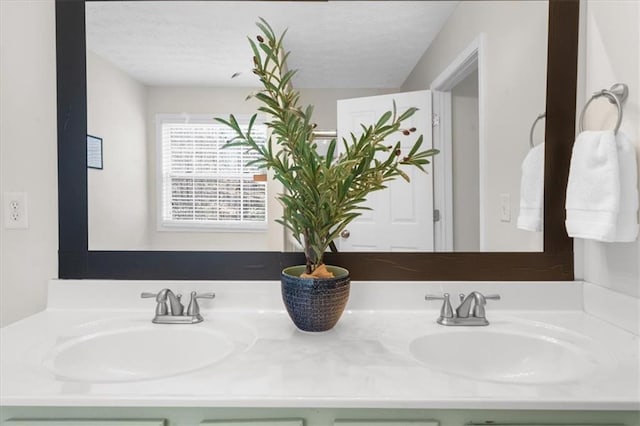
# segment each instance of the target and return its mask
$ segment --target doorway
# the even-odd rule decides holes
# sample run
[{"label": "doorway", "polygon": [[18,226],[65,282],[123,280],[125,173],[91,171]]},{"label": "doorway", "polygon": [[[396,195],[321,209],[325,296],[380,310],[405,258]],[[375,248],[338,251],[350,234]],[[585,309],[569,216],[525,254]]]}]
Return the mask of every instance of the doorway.
[{"label": "doorway", "polygon": [[483,251],[485,247],[483,193],[485,177],[482,166],[484,154],[484,98],[483,81],[485,77],[484,66],[484,35],[481,34],[471,42],[430,85],[433,95],[433,146],[441,151],[434,159],[434,208],[438,217],[434,225],[435,251],[473,252]]}]

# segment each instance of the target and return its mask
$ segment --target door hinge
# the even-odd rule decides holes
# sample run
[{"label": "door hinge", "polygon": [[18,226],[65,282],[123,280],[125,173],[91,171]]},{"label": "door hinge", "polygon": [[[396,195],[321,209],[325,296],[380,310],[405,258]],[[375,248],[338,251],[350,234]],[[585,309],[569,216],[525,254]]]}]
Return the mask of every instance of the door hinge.
[{"label": "door hinge", "polygon": [[436,208],[433,212],[433,221],[435,222],[439,222],[440,220],[440,211],[437,209]]},{"label": "door hinge", "polygon": [[432,127],[434,127],[439,126],[440,122],[440,118],[438,114],[434,113],[432,113]]}]

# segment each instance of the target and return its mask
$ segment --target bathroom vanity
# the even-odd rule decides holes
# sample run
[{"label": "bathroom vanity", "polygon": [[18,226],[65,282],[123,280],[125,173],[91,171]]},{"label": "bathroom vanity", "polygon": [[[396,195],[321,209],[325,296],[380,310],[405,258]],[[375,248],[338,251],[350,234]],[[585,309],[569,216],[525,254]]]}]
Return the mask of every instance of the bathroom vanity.
[{"label": "bathroom vanity", "polygon": [[[120,425],[125,426],[218,424],[288,426],[363,425],[376,420],[378,425],[462,425],[492,421],[496,424],[579,424],[636,426],[640,424],[639,339],[631,330],[633,318],[615,318],[630,300],[623,300],[612,312],[611,321],[621,320],[620,327],[599,318],[615,296],[592,293],[598,289],[583,283],[450,283],[354,282],[348,309],[332,332],[306,334],[296,329],[282,308],[278,282],[245,282],[223,283],[151,281],[51,281],[48,310],[2,329],[1,388],[2,422],[10,426],[80,425],[85,426]],[[500,294],[502,300],[486,302],[485,311],[489,326],[455,327],[439,325],[440,302],[423,300],[426,294],[475,292]],[[200,301],[204,321],[197,324],[153,324],[155,301],[140,298],[141,292],[156,292],[169,287],[176,293],[215,292],[216,299]],[[553,285],[553,299],[539,287]],[[585,312],[583,305],[596,313]]]},{"label": "bathroom vanity", "polygon": [[[284,265],[301,264],[302,253],[250,245],[243,247],[210,244],[229,240],[229,234],[162,233],[162,237],[201,236],[205,246],[126,245],[130,233],[113,239],[116,231],[148,229],[147,225],[131,227],[112,220],[136,217],[108,211],[119,204],[106,201],[94,178],[104,181],[115,168],[86,172],[86,136],[104,116],[95,110],[96,100],[112,98],[104,77],[93,78],[92,29],[105,28],[91,19],[104,14],[99,8],[124,7],[115,23],[134,16],[136,30],[144,18],[163,23],[154,12],[141,10],[148,2],[56,2],[56,33],[58,97],[59,219],[59,282],[52,282],[48,311],[3,330],[3,338],[15,342],[2,365],[4,418],[167,419],[170,425],[189,425],[233,419],[243,424],[294,425],[370,424],[373,418],[391,425],[461,425],[476,421],[637,424],[637,364],[637,338],[583,312],[582,286],[574,283],[572,241],[564,234],[563,191],[574,133],[579,9],[577,1],[493,3],[513,10],[475,9],[477,2],[463,4],[449,33],[456,36],[437,68],[415,80],[402,75],[397,92],[428,89],[451,90],[432,84],[451,63],[476,63],[478,74],[499,81],[498,88],[484,87],[499,108],[499,119],[479,125],[487,142],[505,141],[506,153],[529,129],[531,119],[545,109],[546,169],[545,206],[544,229],[535,248],[525,244],[514,249],[425,251],[393,250],[331,253],[326,262],[348,268],[354,280],[348,310],[334,330],[323,334],[305,334],[296,330],[283,310],[278,283],[273,281]],[[489,301],[486,308],[487,327],[447,327],[437,324],[441,302],[425,302],[425,296],[476,292],[501,295],[501,301]],[[155,306],[152,300],[138,298],[142,292],[156,293],[165,288],[187,295],[192,291],[217,294],[215,299],[202,301],[202,324],[152,324]],[[502,173],[496,181],[516,183],[506,172],[507,165],[519,174],[521,155],[509,160],[483,154],[475,166]],[[330,4],[307,2],[311,12],[285,19],[286,26],[309,27],[309,17],[327,12],[333,18],[351,15],[325,10]],[[427,47],[422,37],[397,37],[392,47],[417,44],[417,62]],[[540,280],[546,283],[460,284],[440,280]],[[379,69],[379,62],[363,71],[360,55],[348,55],[357,59],[356,87],[362,87],[362,77]],[[169,103],[145,114],[188,111],[190,107]],[[367,29],[387,28],[394,25],[371,25],[359,9],[350,23],[365,22]],[[511,22],[531,22],[517,27],[534,30],[516,41]],[[187,12],[188,2],[168,3],[174,17]],[[191,111],[218,113],[222,108],[206,102]],[[258,14],[257,5],[248,10],[234,9],[234,17]],[[115,244],[102,244],[93,238],[104,230]],[[434,203],[443,224],[452,211]],[[495,232],[503,241],[509,228],[501,221]],[[406,25],[409,12],[397,28],[423,28],[422,23]],[[114,40],[111,34],[137,34],[112,28],[103,40]],[[192,22],[176,26],[176,35],[196,26]],[[504,123],[519,123],[513,135],[505,131]],[[387,17],[392,11],[375,13],[369,4],[370,17]],[[131,161],[137,174],[152,176],[140,170],[141,161]],[[334,78],[323,66],[308,66]],[[221,97],[197,88],[209,100]],[[432,176],[445,176],[437,163]],[[96,211],[109,219],[105,222],[96,221]],[[154,124],[141,124],[152,136]],[[132,132],[110,139],[122,142]],[[136,142],[124,142],[129,154]],[[377,31],[387,44],[391,35]],[[366,35],[367,49],[376,42]],[[428,133],[444,132],[444,124]],[[480,209],[458,206],[460,212]],[[522,143],[522,158],[529,146]],[[166,100],[180,98],[173,92]]]}]

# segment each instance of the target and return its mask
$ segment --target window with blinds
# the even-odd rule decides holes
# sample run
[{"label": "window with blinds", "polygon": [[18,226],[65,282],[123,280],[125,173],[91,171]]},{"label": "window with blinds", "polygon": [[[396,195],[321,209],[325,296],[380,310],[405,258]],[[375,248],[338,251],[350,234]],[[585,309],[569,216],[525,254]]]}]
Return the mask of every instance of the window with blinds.
[{"label": "window with blinds", "polygon": [[[254,230],[267,229],[267,182],[255,180],[253,176],[264,174],[258,168],[251,166],[247,167],[246,163],[256,158],[255,153],[247,153],[244,147],[222,147],[235,136],[231,129],[213,120],[211,117],[182,116],[158,116],[157,123],[161,170],[160,206],[161,227],[201,227],[240,230]],[[252,130],[253,139],[264,144],[267,136],[267,126],[257,120]],[[248,128],[248,116],[241,124]]]}]

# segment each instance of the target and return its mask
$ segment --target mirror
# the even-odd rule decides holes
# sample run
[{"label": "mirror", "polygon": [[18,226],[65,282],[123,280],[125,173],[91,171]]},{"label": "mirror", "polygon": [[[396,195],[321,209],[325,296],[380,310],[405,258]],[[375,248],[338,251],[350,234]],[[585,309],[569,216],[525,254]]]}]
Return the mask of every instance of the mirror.
[{"label": "mirror", "polygon": [[[85,6],[91,2],[56,0],[57,100],[58,164],[59,277],[63,279],[191,280],[276,280],[283,266],[301,264],[304,258],[298,253],[271,251],[197,251],[101,250],[89,249],[88,184],[87,161],[87,54],[85,16]],[[526,281],[537,280],[573,280],[573,248],[564,228],[564,202],[571,150],[575,132],[579,7],[579,0],[550,0],[548,8],[548,34],[546,100],[546,118],[544,122],[545,147],[544,181],[554,183],[544,187],[544,252],[477,252],[435,253],[411,252],[353,253],[349,252],[329,253],[325,261],[349,268],[353,280],[375,281],[476,280]],[[110,167],[107,144],[105,139],[103,169]]]},{"label": "mirror", "polygon": [[[319,129],[336,131],[342,136],[362,122],[371,124],[396,101],[400,105],[422,107],[411,124],[440,152],[427,174],[411,171],[412,183],[392,182],[388,191],[372,194],[368,203],[374,210],[353,223],[337,244],[339,252],[526,252],[543,250],[543,233],[519,229],[521,165],[530,150],[529,135],[535,117],[546,109],[548,1],[462,1],[199,2],[167,1],[118,2],[96,1],[86,4],[87,134],[102,138],[103,169],[88,169],[88,238],[89,250],[202,251],[299,251],[299,247],[274,219],[280,217],[280,207],[274,197],[283,188],[260,170],[245,169],[243,153],[220,148],[228,136],[211,119],[216,116],[249,115],[256,111],[257,101],[244,99],[260,85],[251,71],[251,51],[245,36],[258,34],[254,22],[262,16],[279,32],[288,27],[285,45],[290,52],[289,67],[299,70],[292,85],[301,92],[301,103],[315,105],[314,117]],[[380,113],[362,115],[361,98],[380,106]],[[539,125],[533,134],[536,144],[544,141],[544,125]],[[403,101],[408,92],[421,91],[420,100]],[[344,130],[349,119],[357,125]]]}]

